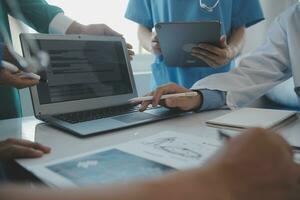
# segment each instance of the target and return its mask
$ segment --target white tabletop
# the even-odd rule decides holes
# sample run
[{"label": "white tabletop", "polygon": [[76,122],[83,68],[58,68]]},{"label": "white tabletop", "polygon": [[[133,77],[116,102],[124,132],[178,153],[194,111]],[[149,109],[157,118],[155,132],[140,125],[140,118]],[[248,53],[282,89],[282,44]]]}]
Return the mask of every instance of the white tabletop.
[{"label": "white tabletop", "polygon": [[[135,127],[91,137],[85,138],[79,138],[49,126],[33,117],[29,117],[0,121],[1,132],[0,135],[0,141],[9,137],[16,137],[39,142],[52,148],[52,150],[50,154],[38,159],[22,159],[16,161],[25,168],[29,168],[35,165],[46,163],[67,157],[96,150],[103,148],[120,144],[128,141],[153,135],[154,134],[165,131],[173,131],[185,134],[190,134],[202,137],[209,137],[218,138],[219,136],[214,128],[207,127],[205,124],[206,121],[227,113],[229,110],[221,110],[217,111],[211,111],[199,113],[194,113],[186,116],[149,124]],[[300,120],[297,120],[281,130],[281,132],[288,141],[294,145],[296,144],[300,145]]]}]

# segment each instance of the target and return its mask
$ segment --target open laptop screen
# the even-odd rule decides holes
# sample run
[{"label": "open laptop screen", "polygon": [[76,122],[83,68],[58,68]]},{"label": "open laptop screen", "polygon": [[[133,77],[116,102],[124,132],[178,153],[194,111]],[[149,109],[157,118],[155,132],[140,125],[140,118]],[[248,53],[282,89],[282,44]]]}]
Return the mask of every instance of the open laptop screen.
[{"label": "open laptop screen", "polygon": [[50,66],[44,71],[40,73],[43,79],[48,80],[45,82],[41,82],[37,87],[40,104],[45,104],[102,97],[119,95],[132,93],[133,89],[131,83],[123,47],[121,42],[117,41],[93,41],[71,40],[37,40],[39,46],[43,50],[49,53],[50,59]]}]

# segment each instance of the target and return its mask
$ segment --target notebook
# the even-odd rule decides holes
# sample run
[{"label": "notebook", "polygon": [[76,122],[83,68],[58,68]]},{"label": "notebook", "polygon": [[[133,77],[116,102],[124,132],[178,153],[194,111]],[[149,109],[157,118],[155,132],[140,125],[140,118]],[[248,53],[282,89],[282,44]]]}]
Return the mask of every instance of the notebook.
[{"label": "notebook", "polygon": [[297,112],[294,111],[280,110],[264,109],[252,108],[243,108],[212,120],[207,121],[206,124],[212,127],[240,131],[251,128],[257,127],[274,129],[275,130],[286,125],[290,123],[298,118]]}]

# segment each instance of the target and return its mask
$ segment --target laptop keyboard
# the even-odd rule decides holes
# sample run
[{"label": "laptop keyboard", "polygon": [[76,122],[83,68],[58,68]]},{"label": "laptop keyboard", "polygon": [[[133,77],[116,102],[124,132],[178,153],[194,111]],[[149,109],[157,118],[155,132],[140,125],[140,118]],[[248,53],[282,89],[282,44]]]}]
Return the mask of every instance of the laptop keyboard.
[{"label": "laptop keyboard", "polygon": [[[52,116],[58,119],[69,123],[74,124],[82,122],[90,121],[99,119],[112,117],[130,113],[139,112],[139,108],[138,106],[126,105],[122,105],[124,106],[111,107],[85,111],[76,112],[64,114],[63,114]],[[153,109],[155,108],[148,108],[148,110]]]}]

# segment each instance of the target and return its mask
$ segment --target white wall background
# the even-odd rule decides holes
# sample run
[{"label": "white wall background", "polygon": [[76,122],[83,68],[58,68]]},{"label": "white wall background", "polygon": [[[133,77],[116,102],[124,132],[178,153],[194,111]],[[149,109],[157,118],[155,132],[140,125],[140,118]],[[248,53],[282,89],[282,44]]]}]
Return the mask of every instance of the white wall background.
[{"label": "white wall background", "polygon": [[[81,22],[86,24],[91,23],[97,23],[102,22],[110,25],[117,30],[123,33],[126,38],[135,46],[135,51],[139,52],[136,34],[136,25],[128,21],[123,18],[125,8],[128,0],[113,0],[109,1],[99,0],[87,0],[83,1],[65,0],[64,1],[58,0],[48,0],[48,2],[64,7],[66,14]],[[260,0],[265,13],[266,20],[263,22],[248,29],[244,54],[257,48],[265,39],[267,30],[270,24],[276,16],[292,3],[299,1],[297,0]],[[149,71],[145,73],[145,69],[149,69],[152,59],[152,57],[148,55],[138,55],[132,63],[135,73],[136,84],[140,95],[144,94],[149,91],[150,85],[151,75]],[[20,90],[22,103],[23,112],[25,116],[33,115],[33,113],[29,91],[28,89]],[[17,50],[19,48],[19,42],[18,35],[14,34],[14,44]],[[86,12],[82,14],[82,6]],[[84,6],[80,5],[80,2],[83,2]],[[102,4],[106,6],[94,6]],[[12,27],[14,27],[14,23],[12,20]],[[87,5],[86,1],[91,1]],[[100,17],[104,15],[107,17]],[[94,2],[94,4],[90,3]]]},{"label": "white wall background", "polygon": [[260,0],[264,13],[266,20],[254,26],[249,28],[247,31],[246,44],[245,43],[244,53],[248,53],[248,52],[253,50],[263,43],[266,37],[266,33],[267,33],[269,27],[275,18],[288,7],[296,2],[298,2],[298,0]]}]

